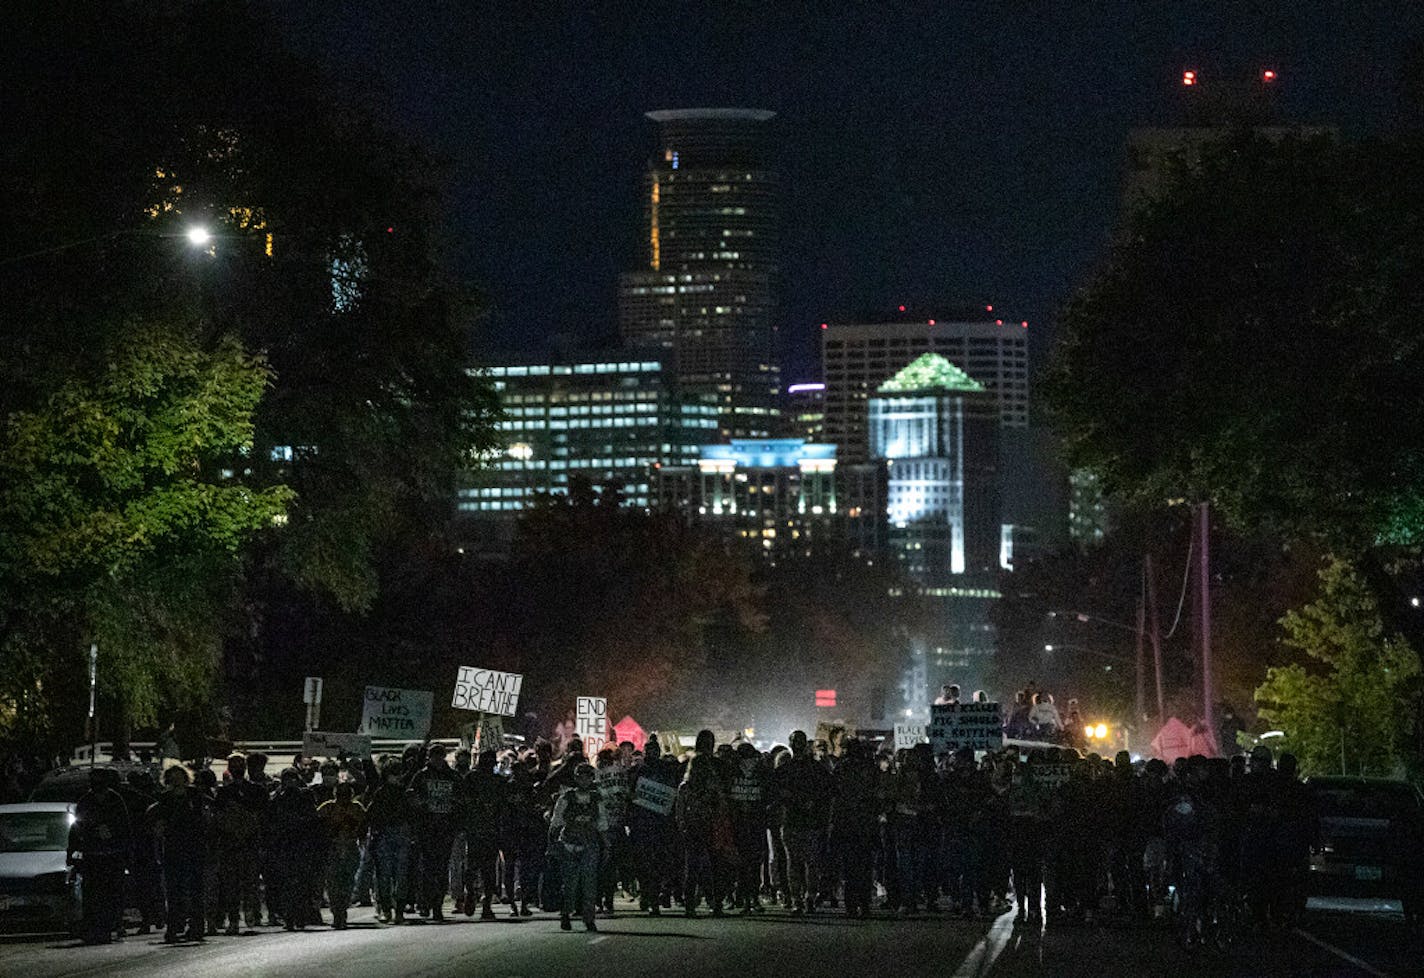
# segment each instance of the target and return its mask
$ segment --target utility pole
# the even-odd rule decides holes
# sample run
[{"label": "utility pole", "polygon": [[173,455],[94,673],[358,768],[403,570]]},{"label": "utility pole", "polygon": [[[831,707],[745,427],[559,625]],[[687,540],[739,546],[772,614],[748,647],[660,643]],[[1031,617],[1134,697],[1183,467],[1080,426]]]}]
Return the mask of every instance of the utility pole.
[{"label": "utility pole", "polygon": [[1135,663],[1136,667],[1134,727],[1143,723],[1146,717],[1145,643],[1144,639],[1147,595],[1146,586],[1147,559],[1145,556],[1136,617]]},{"label": "utility pole", "polygon": [[1144,558],[1148,612],[1150,623],[1150,634],[1154,658],[1155,692],[1159,728],[1165,721],[1165,711],[1160,626],[1158,615],[1155,581],[1155,573],[1150,555]]},{"label": "utility pole", "polygon": [[97,664],[98,654],[97,643],[91,643],[89,654],[89,675],[90,693],[88,715],[88,722],[90,730],[91,748],[90,768],[94,768],[97,752],[97,740],[98,734],[96,713],[97,699],[96,691],[97,687]]},{"label": "utility pole", "polygon": [[1213,743],[1217,734],[1215,722],[1214,687],[1212,666],[1209,551],[1209,503],[1203,502],[1199,505],[1200,535],[1200,560],[1199,564],[1201,659],[1203,721]]}]

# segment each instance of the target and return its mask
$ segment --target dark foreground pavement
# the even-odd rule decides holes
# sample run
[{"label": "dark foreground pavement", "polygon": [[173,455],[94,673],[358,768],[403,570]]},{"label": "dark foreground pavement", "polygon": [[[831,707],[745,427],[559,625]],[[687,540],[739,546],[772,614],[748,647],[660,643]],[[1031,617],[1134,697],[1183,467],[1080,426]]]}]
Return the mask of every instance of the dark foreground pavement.
[{"label": "dark foreground pavement", "polygon": [[130,937],[118,945],[86,948],[56,937],[0,938],[0,976],[7,978],[119,975],[189,978],[282,975],[340,978],[387,976],[526,978],[549,975],[602,975],[610,978],[732,976],[740,978],[930,978],[1029,978],[1185,978],[1221,976],[1300,978],[1348,978],[1385,975],[1397,978],[1424,974],[1424,945],[1396,920],[1313,917],[1301,932],[1255,935],[1229,952],[1180,951],[1163,927],[1120,924],[1066,927],[1037,933],[1015,925],[1011,916],[976,923],[940,917],[851,921],[833,912],[798,920],[777,912],[754,918],[646,918],[630,910],[599,923],[600,933],[561,932],[553,915],[484,923],[460,917],[439,925],[417,923],[398,928],[375,924],[368,909],[353,912],[353,928],[343,933],[316,927],[298,935],[265,929],[238,937],[215,937],[200,945],[165,946],[157,937]]}]

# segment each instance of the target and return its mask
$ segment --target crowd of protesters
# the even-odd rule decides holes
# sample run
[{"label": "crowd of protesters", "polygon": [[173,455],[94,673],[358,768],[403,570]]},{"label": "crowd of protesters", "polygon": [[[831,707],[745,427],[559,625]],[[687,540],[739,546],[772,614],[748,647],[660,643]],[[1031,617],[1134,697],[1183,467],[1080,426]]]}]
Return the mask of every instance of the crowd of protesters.
[{"label": "crowd of protesters", "polygon": [[298,763],[272,778],[262,754],[232,755],[223,770],[168,768],[160,786],[140,772],[121,785],[115,772],[99,769],[78,809],[70,847],[85,879],[85,939],[103,943],[123,934],[125,904],[141,916],[141,933],[160,926],[174,943],[250,928],[326,925],[345,929],[351,905],[373,905],[378,922],[442,921],[447,911],[487,919],[557,911],[564,930],[577,918],[591,931],[622,891],[646,914],[813,913],[991,916],[1013,911],[1021,922],[1073,923],[1103,915],[1161,917],[1172,886],[1184,940],[1202,940],[1228,905],[1259,922],[1288,924],[1301,908],[1314,820],[1289,754],[1276,763],[1262,747],[1248,757],[1131,764],[1125,751],[1111,760],[1061,747],[934,755],[928,743],[897,751],[852,738],[834,754],[799,731],[767,753],[749,743],[719,744],[704,730],[686,755],[663,752],[655,736],[638,752],[631,743],[610,745],[589,759],[575,738],[558,758],[545,740],[521,751],[449,752],[438,744],[379,759]]}]

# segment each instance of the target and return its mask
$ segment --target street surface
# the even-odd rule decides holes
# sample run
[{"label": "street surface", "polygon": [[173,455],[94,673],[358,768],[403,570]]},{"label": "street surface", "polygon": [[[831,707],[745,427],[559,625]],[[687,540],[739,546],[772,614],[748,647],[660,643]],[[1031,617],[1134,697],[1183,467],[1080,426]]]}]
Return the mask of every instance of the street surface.
[{"label": "street surface", "polygon": [[833,911],[798,920],[776,910],[761,917],[688,920],[678,915],[647,919],[629,903],[614,919],[599,919],[600,933],[560,932],[555,914],[489,923],[455,916],[442,925],[415,923],[398,928],[376,924],[369,909],[352,910],[353,928],[343,933],[316,927],[298,935],[265,928],[239,937],[213,937],[203,944],[164,946],[159,935],[133,937],[113,946],[77,947],[72,940],[52,936],[0,937],[0,976],[7,978],[120,975],[172,978],[284,975],[343,978],[387,976],[523,978],[550,975],[597,974],[616,976],[779,978],[929,978],[1217,978],[1355,978],[1359,976],[1402,978],[1424,975],[1424,942],[1408,937],[1400,919],[1312,915],[1299,933],[1266,935],[1226,952],[1180,951],[1164,926],[1065,926],[1036,934],[1014,925],[1012,915],[980,923],[930,916],[852,921]]}]

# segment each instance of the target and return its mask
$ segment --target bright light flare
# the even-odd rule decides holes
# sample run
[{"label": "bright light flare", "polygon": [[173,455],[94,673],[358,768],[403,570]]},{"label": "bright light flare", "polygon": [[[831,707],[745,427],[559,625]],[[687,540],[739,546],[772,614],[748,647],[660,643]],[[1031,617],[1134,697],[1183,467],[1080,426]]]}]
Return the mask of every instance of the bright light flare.
[{"label": "bright light flare", "polygon": [[203,247],[211,242],[212,236],[209,230],[201,226],[193,226],[188,229],[186,233],[186,237],[190,244],[196,247]]},{"label": "bright light flare", "polygon": [[1182,75],[1182,85],[1188,87],[1197,85],[1197,73],[1193,70],[1185,70]]}]

